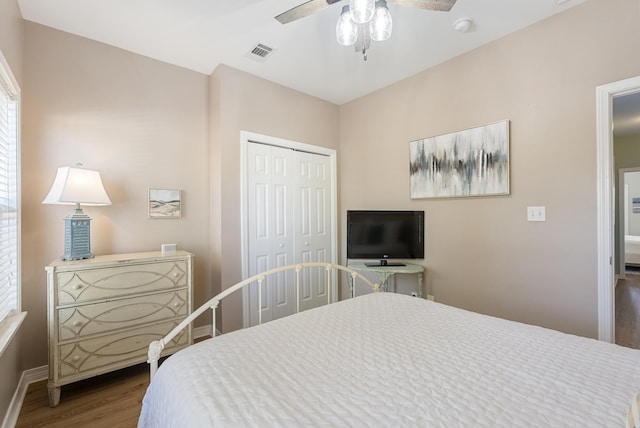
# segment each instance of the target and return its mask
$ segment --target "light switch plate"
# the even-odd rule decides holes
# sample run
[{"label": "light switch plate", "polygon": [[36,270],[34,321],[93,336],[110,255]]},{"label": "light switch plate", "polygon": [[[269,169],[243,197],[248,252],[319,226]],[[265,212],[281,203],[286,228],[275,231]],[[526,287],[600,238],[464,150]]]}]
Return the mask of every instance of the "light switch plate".
[{"label": "light switch plate", "polygon": [[542,222],[546,221],[546,206],[528,206],[527,209],[527,220],[531,222]]}]

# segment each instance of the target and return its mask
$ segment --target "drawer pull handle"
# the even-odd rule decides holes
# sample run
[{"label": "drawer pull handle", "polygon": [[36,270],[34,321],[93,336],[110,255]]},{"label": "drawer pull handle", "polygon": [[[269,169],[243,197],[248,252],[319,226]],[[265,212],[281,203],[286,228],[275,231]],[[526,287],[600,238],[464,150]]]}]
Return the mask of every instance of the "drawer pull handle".
[{"label": "drawer pull handle", "polygon": [[73,357],[73,361],[76,362],[80,360],[80,356],[77,355]]},{"label": "drawer pull handle", "polygon": [[82,326],[83,323],[80,321],[75,321],[73,324],[74,327],[78,327]]},{"label": "drawer pull handle", "polygon": [[174,278],[176,278],[180,275],[178,274],[180,273],[176,272],[173,274]]},{"label": "drawer pull handle", "polygon": [[180,305],[180,303],[176,302],[173,304],[174,308],[178,308]]},{"label": "drawer pull handle", "polygon": [[75,285],[74,285],[73,289],[75,290],[79,290],[83,288],[82,284],[77,284]]}]

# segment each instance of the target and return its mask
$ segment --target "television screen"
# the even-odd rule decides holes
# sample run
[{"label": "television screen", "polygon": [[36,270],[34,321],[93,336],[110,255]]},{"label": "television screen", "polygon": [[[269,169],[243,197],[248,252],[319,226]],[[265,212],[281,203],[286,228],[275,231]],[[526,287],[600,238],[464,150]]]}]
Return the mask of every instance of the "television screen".
[{"label": "television screen", "polygon": [[347,259],[417,259],[424,258],[424,211],[347,211]]}]

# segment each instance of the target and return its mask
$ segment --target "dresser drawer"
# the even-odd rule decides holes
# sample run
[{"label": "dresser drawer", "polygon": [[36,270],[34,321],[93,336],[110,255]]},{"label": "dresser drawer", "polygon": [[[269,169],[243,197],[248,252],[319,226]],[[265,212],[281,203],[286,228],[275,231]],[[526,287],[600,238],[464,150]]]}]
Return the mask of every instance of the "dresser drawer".
[{"label": "dresser drawer", "polygon": [[63,341],[81,338],[88,336],[117,330],[147,323],[186,317],[188,310],[188,293],[186,289],[178,290],[99,303],[80,305],[58,310],[58,341]]},{"label": "dresser drawer", "polygon": [[188,280],[188,270],[186,261],[179,260],[145,264],[119,265],[95,269],[64,271],[57,273],[57,305],[62,305],[93,301],[145,292],[186,287]]},{"label": "dresser drawer", "polygon": [[[59,404],[61,386],[147,361],[149,343],[163,338],[191,312],[193,303],[193,254],[185,251],[177,251],[166,254],[158,251],[136,253],[101,255],[88,259],[63,261],[54,259],[45,269],[47,273],[47,305],[49,348],[49,381],[47,385],[49,393],[49,403],[53,407]],[[191,344],[192,340],[192,327],[190,326],[175,337],[164,349],[162,355],[169,355]]]},{"label": "dresser drawer", "polygon": [[[163,323],[130,330],[58,346],[58,359],[57,376],[61,378],[79,375],[87,372],[98,371],[106,371],[111,366],[122,367],[141,362],[146,361],[149,344],[155,340],[159,340],[179,324],[180,320]],[[180,347],[186,346],[189,341],[189,329],[186,329],[167,345],[164,352],[169,353],[175,352]]]}]

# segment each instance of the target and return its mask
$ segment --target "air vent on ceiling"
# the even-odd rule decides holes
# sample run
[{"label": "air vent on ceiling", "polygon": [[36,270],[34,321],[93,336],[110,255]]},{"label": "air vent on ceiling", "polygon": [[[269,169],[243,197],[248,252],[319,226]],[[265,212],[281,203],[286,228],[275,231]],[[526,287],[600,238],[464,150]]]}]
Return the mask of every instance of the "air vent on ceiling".
[{"label": "air vent on ceiling", "polygon": [[276,49],[267,45],[263,43],[257,43],[251,50],[248,54],[249,57],[262,62],[266,60]]}]

